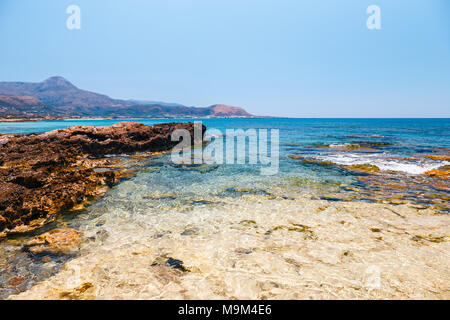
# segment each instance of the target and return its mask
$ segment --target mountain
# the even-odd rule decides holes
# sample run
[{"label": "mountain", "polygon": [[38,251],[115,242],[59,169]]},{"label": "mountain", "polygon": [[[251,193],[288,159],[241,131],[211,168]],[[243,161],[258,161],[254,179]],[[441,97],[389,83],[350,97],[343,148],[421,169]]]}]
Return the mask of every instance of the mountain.
[{"label": "mountain", "polygon": [[140,100],[130,99],[126,101],[129,102],[134,105],[152,105],[171,106],[184,106],[184,105],[177,103],[171,103],[158,101]]},{"label": "mountain", "polygon": [[[134,117],[165,118],[208,117],[220,118],[231,117],[254,117],[241,108],[221,105],[215,105],[205,108],[197,107],[175,106],[170,106],[157,104],[155,105],[137,105],[129,107],[124,107],[120,108],[103,110],[103,116],[114,117]],[[226,107],[228,111],[223,108]],[[217,107],[222,106],[224,107]]]},{"label": "mountain", "polygon": [[112,108],[133,105],[129,102],[112,99],[105,95],[95,93],[79,89],[68,81],[62,77],[52,77],[42,82],[38,83],[12,82],[0,82],[0,94],[5,95],[28,96],[34,97],[47,106],[54,107],[57,113],[61,113],[66,115],[73,114],[75,115],[95,113],[100,108]]},{"label": "mountain", "polygon": [[18,116],[22,117],[43,116],[70,117],[193,117],[253,117],[242,108],[223,105],[214,105],[206,108],[188,107],[180,104],[148,101],[112,99],[108,96],[84,90],[78,88],[62,77],[52,77],[42,82],[38,83],[14,82],[0,82],[0,116]]},{"label": "mountain", "polygon": [[252,116],[252,115],[246,112],[243,108],[230,106],[221,104],[217,104],[209,107],[207,109],[211,110],[212,114],[210,115],[217,117],[226,117],[230,115],[244,117]]}]

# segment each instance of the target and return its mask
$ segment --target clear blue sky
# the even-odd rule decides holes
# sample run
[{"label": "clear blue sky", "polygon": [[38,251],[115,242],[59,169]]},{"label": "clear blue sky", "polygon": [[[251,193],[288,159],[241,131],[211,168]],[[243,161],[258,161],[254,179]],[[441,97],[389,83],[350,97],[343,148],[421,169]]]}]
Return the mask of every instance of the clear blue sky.
[{"label": "clear blue sky", "polygon": [[[167,0],[0,0],[0,81],[41,81],[53,75],[62,75],[81,88],[106,94],[116,98],[129,98],[177,102],[187,105],[204,106],[219,103],[241,106],[253,114],[301,117],[450,117],[450,0],[444,0]],[[382,29],[369,31],[366,27],[366,7],[376,3],[381,9]],[[71,3],[81,7],[81,30],[67,30],[66,25],[66,9]]]}]

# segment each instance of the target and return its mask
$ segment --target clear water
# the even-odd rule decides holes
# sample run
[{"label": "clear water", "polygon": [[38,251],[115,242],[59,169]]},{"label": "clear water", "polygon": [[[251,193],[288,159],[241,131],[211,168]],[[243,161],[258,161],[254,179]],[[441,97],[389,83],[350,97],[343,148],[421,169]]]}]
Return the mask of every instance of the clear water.
[{"label": "clear water", "polygon": [[[165,296],[161,290],[161,284],[179,276],[169,275],[156,268],[149,273],[145,266],[162,256],[180,259],[189,267],[201,269],[200,273],[194,272],[183,278],[198,281],[208,275],[214,279],[205,289],[205,295],[218,298],[225,297],[262,298],[262,292],[244,266],[235,273],[230,265],[245,252],[259,252],[258,264],[265,260],[272,281],[281,281],[288,287],[288,279],[297,280],[296,266],[290,265],[281,271],[276,250],[260,249],[267,246],[265,232],[278,224],[291,225],[297,211],[307,213],[319,209],[298,198],[319,199],[324,195],[337,197],[344,187],[362,187],[357,175],[338,166],[323,166],[305,163],[288,156],[300,154],[312,159],[331,161],[337,164],[374,164],[387,174],[395,173],[394,179],[407,178],[409,188],[400,192],[408,194],[414,183],[421,185],[424,171],[450,164],[446,161],[428,159],[419,155],[448,153],[450,146],[450,119],[202,119],[203,124],[208,128],[218,129],[225,133],[225,129],[280,129],[280,169],[278,174],[271,176],[261,176],[258,165],[208,165],[181,167],[170,162],[169,155],[149,159],[133,178],[123,181],[114,187],[101,199],[77,216],[63,217],[50,227],[69,226],[84,232],[89,242],[71,265],[84,270],[81,278],[91,275],[99,282],[104,281],[104,274],[114,274],[118,277],[99,289],[98,297],[114,298],[112,283],[122,287],[143,270],[143,281],[152,286],[147,297],[177,297],[178,291],[189,290],[198,285],[184,284],[182,289],[168,289]],[[0,293],[3,297],[28,289],[43,279],[58,272],[65,261],[53,261],[50,270],[48,264],[32,261],[20,252],[20,240],[3,244],[3,250],[10,252],[5,264],[20,264],[20,269],[0,272]],[[18,123],[0,123],[0,134],[43,132],[76,125],[104,126],[114,124],[120,120],[82,120],[76,121],[50,121]],[[369,152],[341,151],[338,146],[365,144],[369,142],[390,144]],[[304,233],[289,239],[280,237],[276,245],[293,251],[297,242],[305,238]],[[129,119],[151,125],[164,122],[187,122],[197,119]],[[219,287],[242,280],[246,283],[242,292],[235,292],[237,287],[228,285],[232,293],[218,293]],[[6,285],[12,275],[23,275],[27,280],[20,289]],[[444,188],[435,190],[441,205],[448,206],[448,183]],[[148,250],[152,253],[140,259],[127,261],[136,252],[140,253]],[[106,270],[95,275],[91,266],[102,266]],[[421,203],[415,193],[410,193],[408,200]],[[263,227],[268,230],[254,229],[253,223]],[[331,145],[338,148],[310,148]],[[198,292],[187,297],[202,297]],[[52,285],[66,286],[56,280]],[[131,289],[129,299],[137,293]],[[307,241],[315,240],[312,234]],[[364,186],[358,193],[363,194]]]},{"label": "clear water", "polygon": [[[423,156],[431,153],[448,154],[450,146],[450,119],[199,119],[209,129],[218,129],[225,135],[225,129],[278,129],[280,138],[280,161],[278,174],[270,176],[261,176],[260,171],[261,165],[235,165],[202,166],[185,170],[171,164],[169,156],[148,162],[148,170],[142,170],[134,179],[141,185],[161,193],[174,192],[191,197],[195,195],[211,195],[223,193],[225,189],[249,187],[262,190],[273,186],[285,187],[300,186],[304,192],[312,185],[360,185],[354,174],[337,166],[321,166],[305,164],[288,156],[299,154],[308,158],[323,161],[330,161],[338,165],[371,164],[378,166],[382,172],[395,172],[402,178],[409,177],[417,180],[424,172],[449,164],[449,162],[430,159]],[[108,126],[123,120],[72,120],[70,121],[47,121],[12,123],[0,123],[0,133],[6,134],[17,133],[36,133],[78,125]],[[320,146],[332,146],[361,145],[367,143],[386,143],[386,146],[365,152],[350,150],[343,152],[338,148],[320,148]],[[165,122],[177,122],[200,121],[196,119],[130,119],[126,121],[135,121],[150,125]]]},{"label": "clear water", "polygon": [[287,141],[302,143],[306,142],[313,143],[340,143],[347,137],[353,135],[380,135],[401,140],[409,140],[404,142],[411,146],[424,147],[438,146],[443,147],[449,147],[449,139],[450,119],[446,118],[438,119],[309,119],[281,118],[277,119],[265,118],[263,119],[133,119],[77,120],[46,121],[26,122],[0,122],[0,134],[43,132],[78,125],[107,126],[122,121],[135,121],[150,125],[159,123],[176,122],[202,121],[209,128],[240,128],[244,129],[251,128],[277,128],[281,130],[281,136]]}]

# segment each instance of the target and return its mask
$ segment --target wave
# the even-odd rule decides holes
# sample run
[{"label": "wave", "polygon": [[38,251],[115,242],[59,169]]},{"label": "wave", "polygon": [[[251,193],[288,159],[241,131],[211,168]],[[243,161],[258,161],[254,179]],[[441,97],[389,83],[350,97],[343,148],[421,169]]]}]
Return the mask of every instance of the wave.
[{"label": "wave", "polygon": [[314,156],[314,158],[323,161],[329,161],[341,165],[351,165],[368,164],[377,166],[380,170],[387,171],[395,171],[402,172],[414,175],[419,175],[431,170],[437,169],[442,166],[449,165],[450,161],[434,161],[426,159],[414,160],[416,159],[392,159],[392,157],[385,154],[372,154],[350,153],[343,154],[331,154]]}]

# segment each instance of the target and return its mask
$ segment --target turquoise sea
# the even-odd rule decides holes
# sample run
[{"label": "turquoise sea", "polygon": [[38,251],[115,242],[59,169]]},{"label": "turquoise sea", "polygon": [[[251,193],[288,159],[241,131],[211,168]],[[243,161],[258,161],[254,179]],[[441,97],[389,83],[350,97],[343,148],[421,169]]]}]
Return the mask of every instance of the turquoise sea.
[{"label": "turquoise sea", "polygon": [[[151,176],[155,179],[167,180],[167,184],[185,188],[193,181],[207,185],[212,188],[225,185],[231,181],[235,184],[254,185],[259,182],[265,185],[283,181],[287,178],[302,178],[317,182],[334,183],[345,182],[350,184],[355,182],[354,176],[349,172],[333,166],[317,166],[289,158],[290,155],[301,155],[311,159],[323,161],[330,161],[339,165],[370,164],[378,166],[381,171],[398,173],[404,176],[416,176],[449,163],[428,158],[423,156],[436,153],[448,153],[450,146],[450,119],[273,119],[266,119],[146,119],[46,121],[11,123],[0,123],[0,134],[22,133],[20,134],[37,133],[79,125],[108,126],[121,121],[135,121],[150,125],[165,122],[189,122],[200,121],[209,129],[217,129],[225,134],[227,129],[279,129],[280,161],[278,174],[265,177],[260,175],[260,165],[221,165],[207,174],[196,175],[196,171],[179,173],[170,166],[160,172],[160,176]],[[366,152],[361,152],[352,146],[370,147]],[[170,179],[171,174],[175,174],[177,179]],[[349,147],[343,152],[342,148]]]},{"label": "turquoise sea", "polygon": [[314,155],[318,150],[306,150],[302,147],[315,146],[337,146],[354,145],[370,143],[385,143],[386,147],[380,148],[378,153],[369,157],[360,156],[356,157],[340,157],[339,153],[327,152],[319,154],[325,158],[344,163],[374,162],[387,170],[395,170],[411,174],[418,174],[433,167],[433,163],[420,163],[413,165],[399,161],[390,162],[382,160],[388,156],[402,157],[417,154],[428,154],[434,152],[438,148],[446,149],[450,148],[450,119],[446,118],[440,119],[293,119],[285,118],[279,119],[265,118],[263,119],[129,119],[46,121],[10,123],[0,122],[0,134],[31,133],[38,133],[79,125],[108,126],[121,121],[135,121],[149,125],[167,122],[187,122],[201,121],[209,129],[218,129],[225,133],[225,129],[280,129],[280,158],[281,167],[280,174],[287,174],[300,168],[287,158],[287,156],[298,153]]},{"label": "turquoise sea", "polygon": [[[0,134],[26,133],[37,133],[79,125],[108,126],[121,121],[135,121],[150,125],[165,122],[189,122],[200,121],[209,129],[218,129],[225,135],[227,129],[279,129],[279,170],[277,174],[269,176],[260,175],[260,164],[252,165],[247,162],[243,165],[218,165],[206,170],[180,170],[170,162],[169,155],[164,158],[164,164],[150,162],[149,167],[157,165],[158,169],[149,174],[138,174],[134,179],[141,179],[142,183],[165,191],[182,190],[187,193],[194,192],[216,192],[222,188],[247,187],[259,187],[263,189],[267,186],[294,184],[301,187],[316,185],[343,186],[338,190],[345,191],[349,186],[369,188],[357,179],[358,175],[341,167],[344,166],[365,164],[376,165],[385,176],[408,184],[409,188],[403,191],[411,201],[423,201],[416,197],[431,187],[420,188],[424,172],[448,165],[448,161],[430,159],[425,156],[433,154],[448,154],[450,147],[450,119],[268,119],[146,119],[45,121],[12,123],[0,123]],[[290,158],[293,155],[300,155],[310,160],[329,162],[336,165],[322,165]],[[427,190],[441,194],[447,190]],[[194,186],[200,188],[195,191]]]}]

